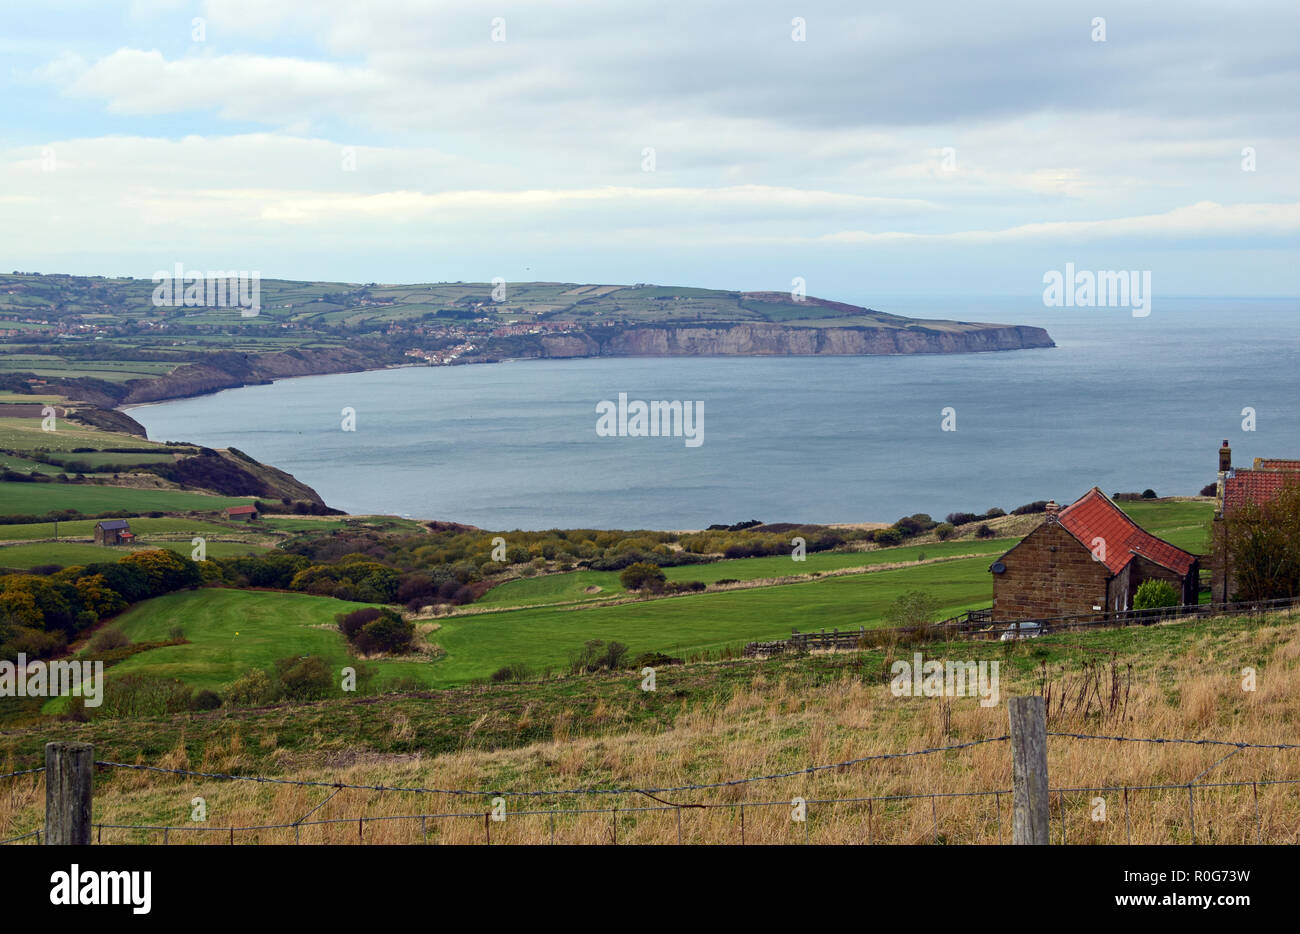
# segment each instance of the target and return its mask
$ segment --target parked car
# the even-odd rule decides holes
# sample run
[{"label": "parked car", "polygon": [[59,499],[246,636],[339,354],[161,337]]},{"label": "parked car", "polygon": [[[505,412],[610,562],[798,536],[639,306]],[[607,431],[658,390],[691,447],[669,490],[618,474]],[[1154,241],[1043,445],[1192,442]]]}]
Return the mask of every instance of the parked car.
[{"label": "parked car", "polygon": [[1022,639],[1038,637],[1048,632],[1046,624],[1036,621],[1024,621],[1008,624],[1006,629],[1001,634],[1000,641],[1011,641]]}]

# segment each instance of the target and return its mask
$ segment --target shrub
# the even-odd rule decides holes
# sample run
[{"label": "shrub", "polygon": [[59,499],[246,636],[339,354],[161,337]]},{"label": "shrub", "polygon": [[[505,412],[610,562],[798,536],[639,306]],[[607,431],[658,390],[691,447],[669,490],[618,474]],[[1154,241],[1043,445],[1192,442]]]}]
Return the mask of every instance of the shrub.
[{"label": "shrub", "polygon": [[369,607],[336,616],[336,621],[340,631],[348,642],[353,642],[358,632],[367,624],[379,618],[382,614],[382,610],[378,608]]},{"label": "shrub", "polygon": [[525,681],[531,679],[533,672],[525,663],[513,663],[501,667],[490,676],[491,681],[499,683],[511,681]]},{"label": "shrub", "polygon": [[876,530],[873,536],[873,540],[878,544],[887,547],[899,545],[903,541],[904,535],[899,529],[892,527]]},{"label": "shrub", "polygon": [[111,650],[125,647],[131,644],[129,638],[120,630],[113,628],[105,628],[94,634],[88,644],[88,651],[94,655],[101,655]]},{"label": "shrub", "polygon": [[950,523],[945,522],[936,526],[934,530],[937,538],[941,541],[948,541],[955,533],[955,527]]},{"label": "shrub", "polygon": [[632,591],[650,590],[655,591],[660,590],[666,580],[666,576],[662,569],[657,565],[649,563],[635,563],[624,569],[620,575],[620,581],[625,589]]},{"label": "shrub", "polygon": [[1011,511],[1013,515],[1023,515],[1041,513],[1046,511],[1047,501],[1040,500],[1017,507]]},{"label": "shrub", "polygon": [[170,627],[168,637],[171,642],[185,642],[185,634],[183,628],[178,625]]},{"label": "shrub", "polygon": [[221,705],[221,699],[216,693],[207,689],[196,691],[191,700],[190,707],[194,710],[210,710],[219,708]]},{"label": "shrub", "polygon": [[278,685],[277,697],[295,701],[317,700],[332,693],[334,682],[330,668],[325,659],[319,656],[307,656],[286,658],[275,661]]},{"label": "shrub", "polygon": [[1202,487],[1198,495],[1203,496],[1211,497],[1217,495],[1217,484],[1212,483]]},{"label": "shrub", "polygon": [[606,643],[602,640],[588,640],[583,647],[571,656],[570,669],[573,674],[585,674],[601,670],[612,670],[620,667],[628,650],[626,646],[616,641]]},{"label": "shrub", "polygon": [[1148,488],[1143,491],[1140,498],[1147,499],[1153,499],[1157,498],[1156,492],[1152,489]]},{"label": "shrub", "polygon": [[1137,589],[1134,599],[1133,606],[1135,610],[1143,610],[1164,607],[1176,606],[1179,602],[1179,598],[1172,585],[1165,580],[1149,579],[1142,582]]},{"label": "shrub", "polygon": [[410,648],[414,635],[414,626],[392,610],[383,609],[378,617],[367,623],[356,633],[352,641],[357,650],[367,655],[382,654],[398,654]]},{"label": "shrub", "polygon": [[226,702],[233,706],[253,706],[270,702],[273,698],[273,684],[268,674],[260,669],[253,669],[231,684],[226,691]]},{"label": "shrub", "polygon": [[177,680],[136,674],[127,674],[107,681],[104,686],[102,700],[99,708],[88,708],[92,717],[112,717],[159,716],[180,712],[189,708],[191,697],[190,689]]},{"label": "shrub", "polygon": [[988,524],[984,523],[977,527],[975,534],[977,538],[985,539],[994,537],[996,533]]}]

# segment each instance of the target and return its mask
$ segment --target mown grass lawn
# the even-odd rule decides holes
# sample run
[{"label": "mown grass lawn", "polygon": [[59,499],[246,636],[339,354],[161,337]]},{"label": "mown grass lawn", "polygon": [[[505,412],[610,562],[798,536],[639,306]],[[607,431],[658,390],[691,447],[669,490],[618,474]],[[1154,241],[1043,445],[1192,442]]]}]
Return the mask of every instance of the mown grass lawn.
[{"label": "mown grass lawn", "polygon": [[590,639],[616,640],[628,646],[633,654],[656,651],[679,655],[789,636],[791,630],[844,629],[881,626],[888,607],[903,593],[920,589],[936,599],[944,616],[991,604],[987,557],[982,556],[793,584],[651,600],[608,607],[540,608],[446,618],[432,638],[449,653],[432,665],[434,684],[451,685],[486,676],[505,664],[519,662],[534,668],[563,667],[572,653]]},{"label": "mown grass lawn", "polygon": [[[166,641],[173,627],[181,627],[189,644],[159,648],[139,653],[108,669],[110,679],[134,672],[179,679],[196,688],[220,689],[254,668],[270,669],[277,659],[293,656],[317,655],[326,659],[337,675],[343,667],[357,664],[341,634],[334,627],[337,614],[362,608],[366,605],[304,594],[208,588],[166,595],[132,607],[113,624],[135,642]],[[428,670],[429,665],[419,662],[380,661],[371,663],[379,669],[379,682]]]}]

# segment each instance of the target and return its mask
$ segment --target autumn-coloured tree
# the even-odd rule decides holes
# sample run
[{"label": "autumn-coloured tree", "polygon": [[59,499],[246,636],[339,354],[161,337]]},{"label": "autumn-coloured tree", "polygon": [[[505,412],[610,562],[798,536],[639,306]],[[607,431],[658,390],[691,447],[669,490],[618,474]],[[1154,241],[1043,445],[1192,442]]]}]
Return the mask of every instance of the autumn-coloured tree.
[{"label": "autumn-coloured tree", "polygon": [[1300,596],[1300,484],[1290,482],[1276,497],[1265,503],[1249,503],[1236,509],[1215,525],[1213,540],[1215,567],[1222,567],[1225,560],[1234,586],[1229,598],[1236,600],[1259,600]]}]

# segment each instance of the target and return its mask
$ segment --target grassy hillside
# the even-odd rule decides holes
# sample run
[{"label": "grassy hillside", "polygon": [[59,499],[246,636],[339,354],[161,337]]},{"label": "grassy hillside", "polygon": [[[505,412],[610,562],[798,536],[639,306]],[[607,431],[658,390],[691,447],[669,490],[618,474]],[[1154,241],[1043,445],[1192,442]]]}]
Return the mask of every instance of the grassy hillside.
[{"label": "grassy hillside", "polygon": [[[289,656],[318,655],[327,659],[335,670],[357,662],[334,627],[335,615],[361,608],[359,604],[301,594],[238,591],[217,589],[172,594],[140,604],[121,616],[114,624],[134,642],[164,641],[173,627],[182,627],[190,644],[160,648],[136,655],[111,668],[113,677],[143,671],[169,678],[178,678],[195,687],[217,689],[255,668],[270,668],[275,660]],[[383,674],[396,676],[413,665],[385,661]]]},{"label": "grassy hillside", "polygon": [[[976,698],[896,697],[890,690],[887,651],[663,667],[654,692],[641,691],[639,674],[337,701],[243,711],[65,724],[65,738],[95,743],[97,758],[211,771],[347,783],[517,791],[587,787],[665,787],[798,771],[788,778],[671,794],[667,800],[712,807],[680,812],[683,842],[739,842],[742,803],[747,843],[995,843],[1006,837],[1008,801],[968,793],[1010,789],[1010,758],[1005,743],[807,773],[808,766],[986,739],[1006,733],[1005,697],[1049,693],[1051,731],[1276,743],[1296,734],[1298,715],[1292,699],[1300,688],[1300,643],[1293,614],[1258,619],[1220,619],[1045,637],[1034,642],[932,645],[927,656],[999,663],[999,704],[984,708]],[[1051,738],[1048,751],[1050,787],[1074,790],[1052,797],[1053,844],[1191,843],[1186,782],[1245,782],[1244,786],[1197,788],[1197,843],[1294,843],[1300,804],[1291,787],[1250,782],[1300,779],[1297,751],[1246,749],[1226,759],[1218,748]],[[329,790],[107,772],[97,775],[94,822],[188,825],[187,800],[204,795],[212,827],[289,823],[324,801]],[[678,815],[640,794],[547,796],[509,802],[509,820],[491,829],[497,842],[607,842],[617,821],[619,842],[677,842]],[[488,795],[456,798],[343,790],[314,816],[351,821],[343,826],[302,828],[302,842],[355,842],[358,818],[465,812],[471,819],[427,821],[428,842],[480,842]],[[0,796],[0,836],[39,826],[43,795],[39,776],[16,780],[11,794]],[[21,728],[0,734],[0,764],[12,769],[39,763],[46,731]],[[368,843],[422,842],[420,822],[367,821],[363,836]],[[1097,677],[1121,686],[1119,702],[1085,698]],[[242,831],[239,842],[293,842],[293,831]],[[104,842],[162,842],[149,832],[106,831]],[[788,801],[797,794],[809,800],[807,823],[790,822]],[[1244,693],[1239,672],[1246,666],[1259,672],[1259,689]],[[600,813],[552,815],[558,807],[600,809]],[[1095,821],[1097,795],[1108,803],[1108,820]],[[206,835],[173,834],[170,843],[202,842]],[[224,832],[206,842],[226,844]]]},{"label": "grassy hillside", "polygon": [[[665,569],[670,580],[715,582],[730,579],[741,583],[697,594],[645,599],[623,592],[616,572],[581,571],[524,578],[501,585],[458,613],[437,617],[437,629],[427,639],[446,652],[438,658],[382,662],[381,680],[400,677],[441,688],[487,678],[504,665],[518,664],[535,673],[565,670],[572,655],[590,640],[617,641],[629,647],[631,656],[655,651],[678,657],[739,650],[746,642],[785,638],[792,632],[883,626],[891,604],[902,594],[920,590],[936,600],[939,618],[991,605],[990,560],[1014,545],[1015,538],[922,543],[863,551],[815,553],[798,563],[787,557],[746,558]],[[132,641],[152,641],[179,623],[192,645],[146,651],[111,669],[112,676],[133,672],[161,673],[200,687],[218,687],[252,667],[267,667],[275,658],[318,653],[337,665],[350,656],[341,636],[331,629],[335,613],[358,605],[296,594],[205,590],[159,598],[134,608],[121,621]],[[1132,514],[1157,534],[1183,533],[1189,542],[1212,507],[1206,502],[1126,503]],[[0,564],[15,553],[34,564],[85,562],[118,550],[85,545],[35,543],[0,547]],[[249,619],[260,620],[258,652],[228,654]],[[156,535],[180,532],[188,519],[158,519],[142,529]],[[214,555],[249,549],[248,544],[209,542]],[[1007,517],[992,523],[1033,528],[1035,518]],[[185,555],[190,545],[182,533],[171,545]],[[182,669],[171,668],[176,655],[190,659]],[[290,525],[331,520],[283,520]]]}]

